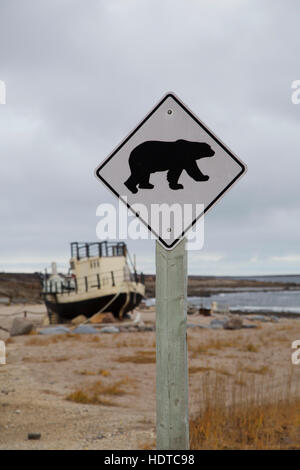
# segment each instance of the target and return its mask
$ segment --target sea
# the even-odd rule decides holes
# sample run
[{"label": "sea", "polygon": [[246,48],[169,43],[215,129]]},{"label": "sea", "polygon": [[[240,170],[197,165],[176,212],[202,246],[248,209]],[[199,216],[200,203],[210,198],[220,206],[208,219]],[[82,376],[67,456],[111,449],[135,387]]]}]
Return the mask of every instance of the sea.
[{"label": "sea", "polygon": [[[229,277],[232,279],[249,279],[261,281],[288,283],[293,284],[293,290],[280,290],[280,291],[264,288],[258,288],[254,290],[253,288],[234,289],[230,289],[230,292],[214,293],[207,297],[189,297],[188,300],[193,305],[206,308],[211,308],[212,302],[216,302],[218,311],[239,311],[247,313],[284,313],[300,315],[300,275],[291,275],[289,276],[269,276]],[[148,299],[150,304],[154,304],[156,299]]]}]

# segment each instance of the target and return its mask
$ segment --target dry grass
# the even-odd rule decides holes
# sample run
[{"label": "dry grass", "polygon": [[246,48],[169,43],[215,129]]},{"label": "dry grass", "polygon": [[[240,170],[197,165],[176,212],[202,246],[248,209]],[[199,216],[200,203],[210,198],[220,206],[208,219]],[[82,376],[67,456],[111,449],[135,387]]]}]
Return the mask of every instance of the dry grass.
[{"label": "dry grass", "polygon": [[249,343],[247,344],[243,347],[241,349],[242,351],[249,352],[258,352],[259,350],[258,346],[251,344],[253,343]]},{"label": "dry grass", "polygon": [[271,372],[269,367],[267,366],[262,366],[257,368],[250,366],[241,366],[240,370],[246,373],[259,374],[263,375],[268,374]]},{"label": "dry grass", "polygon": [[67,396],[66,399],[73,402],[81,404],[91,404],[95,405],[112,406],[117,406],[117,404],[113,402],[112,401],[96,395],[91,394],[83,390],[76,390]]},{"label": "dry grass", "polygon": [[214,370],[210,367],[193,366],[190,366],[189,369],[189,375],[201,372],[208,372],[212,370]]},{"label": "dry grass", "polygon": [[189,369],[189,374],[193,374],[203,372],[213,372],[224,375],[228,376],[232,376],[233,374],[227,370],[225,369],[209,367],[194,366],[190,366]]},{"label": "dry grass", "polygon": [[139,450],[155,450],[156,448],[156,441],[154,440],[151,441],[146,443],[143,443],[139,444]]},{"label": "dry grass", "polygon": [[196,357],[201,354],[211,354],[211,350],[219,351],[228,348],[237,348],[240,346],[240,342],[239,338],[231,339],[215,339],[199,343],[199,342],[196,343],[194,337],[189,343],[189,350],[191,353],[192,357]]},{"label": "dry grass", "polygon": [[204,378],[201,385],[201,409],[190,423],[190,445],[192,450],[203,449],[300,449],[300,398],[293,395],[289,386],[280,394],[274,391],[268,382],[254,380],[245,382],[241,376],[233,383],[227,379],[221,378],[216,375],[214,379]]},{"label": "dry grass", "polygon": [[100,375],[104,377],[110,376],[111,375],[110,371],[109,371],[105,369],[101,369],[97,371],[84,370],[80,371],[73,371],[77,374],[85,376],[93,376]]},{"label": "dry grass", "polygon": [[153,344],[153,340],[149,340],[149,338],[147,337],[138,337],[134,335],[130,338],[122,339],[117,339],[116,343],[115,341],[115,346],[119,348],[125,347],[123,348],[132,347],[134,348],[139,347],[154,347],[155,349],[155,341]]},{"label": "dry grass", "polygon": [[11,344],[15,342],[13,338],[12,337],[8,337],[5,341],[6,346],[7,344]]},{"label": "dry grass", "polygon": [[129,393],[127,388],[125,391],[124,387],[129,385],[131,382],[129,378],[125,378],[109,384],[105,383],[102,381],[97,381],[81,389],[78,389],[68,395],[67,395],[66,399],[77,403],[88,404],[100,405],[111,406],[118,406],[118,404],[114,402],[103,397],[102,395],[108,395],[114,397],[123,395]]},{"label": "dry grass", "polygon": [[120,356],[115,359],[115,361],[122,363],[131,362],[131,363],[140,364],[144,364],[155,363],[156,361],[156,352],[154,351],[137,351],[135,354],[126,356]]},{"label": "dry grass", "polygon": [[25,343],[26,346],[46,346],[50,344],[54,344],[72,339],[79,339],[79,334],[78,336],[70,334],[62,334],[58,335],[48,335],[40,337],[41,336],[34,336],[27,340]]},{"label": "dry grass", "polygon": [[29,356],[25,356],[24,358],[23,356],[23,362],[34,363],[42,363],[59,362],[63,362],[68,361],[71,359],[76,359],[65,356],[47,357],[43,358],[43,357],[38,358]]}]

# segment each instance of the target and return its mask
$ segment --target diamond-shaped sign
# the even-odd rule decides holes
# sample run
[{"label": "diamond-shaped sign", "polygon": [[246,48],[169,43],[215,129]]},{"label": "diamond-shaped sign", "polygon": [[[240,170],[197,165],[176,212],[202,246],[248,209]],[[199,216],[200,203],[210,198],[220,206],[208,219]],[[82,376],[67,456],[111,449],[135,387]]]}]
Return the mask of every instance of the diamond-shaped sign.
[{"label": "diamond-shaped sign", "polygon": [[[213,206],[246,171],[246,165],[225,146],[173,93],[167,93],[153,109],[104,161],[95,170],[96,175],[117,197],[121,199],[148,228],[167,249],[173,248],[205,212]],[[144,210],[139,209],[142,203]]]}]

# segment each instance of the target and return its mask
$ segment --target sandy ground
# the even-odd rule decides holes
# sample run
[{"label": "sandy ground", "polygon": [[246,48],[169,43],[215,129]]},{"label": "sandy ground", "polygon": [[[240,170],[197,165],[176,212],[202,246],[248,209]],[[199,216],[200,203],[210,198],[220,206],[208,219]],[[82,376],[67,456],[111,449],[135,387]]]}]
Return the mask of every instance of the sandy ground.
[{"label": "sandy ground", "polygon": [[[51,340],[47,337],[39,335],[15,337],[7,342],[7,365],[0,365],[0,449],[137,449],[153,445],[155,435],[155,331],[134,333],[124,332],[116,334],[86,335]],[[291,342],[300,338],[300,320],[280,319],[279,323],[257,323],[258,329],[232,331],[189,328],[188,333],[190,376],[189,374],[190,414],[195,414],[201,405],[200,395],[203,379],[218,375],[241,388],[242,395],[250,390],[256,380],[260,380],[273,392],[282,390],[292,382],[293,393],[300,395],[300,365],[291,365]],[[102,397],[110,401],[109,405],[79,404],[65,399],[74,390],[84,390],[100,379],[104,385],[112,385],[122,379],[124,395],[116,395],[112,392]],[[0,325],[8,328],[13,318],[11,314],[25,309],[39,314],[28,313],[28,317],[40,323],[45,311],[43,305],[0,306]],[[187,321],[194,324],[206,324],[212,319],[192,314]],[[154,310],[141,311],[144,322],[152,323],[156,320]],[[29,432],[41,433],[41,440],[35,441],[26,439]],[[149,363],[136,363],[134,358],[150,357]],[[8,335],[0,329],[0,339],[7,339]],[[124,357],[129,358],[126,362],[121,362]]]}]

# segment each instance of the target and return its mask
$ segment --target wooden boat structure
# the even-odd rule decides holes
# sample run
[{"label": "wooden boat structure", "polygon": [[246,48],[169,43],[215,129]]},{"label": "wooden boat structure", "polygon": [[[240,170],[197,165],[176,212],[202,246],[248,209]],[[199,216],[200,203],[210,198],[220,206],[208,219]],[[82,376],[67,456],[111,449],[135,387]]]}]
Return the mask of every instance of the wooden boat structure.
[{"label": "wooden boat structure", "polygon": [[50,323],[60,323],[67,320],[71,320],[79,315],[84,315],[88,318],[99,312],[112,312],[116,318],[121,319],[126,318],[126,313],[134,309],[141,301],[145,294],[144,275],[137,273],[128,253],[126,244],[122,242],[71,242],[71,251],[70,268],[67,275],[57,274],[56,264],[52,262],[52,275],[45,273],[43,283],[42,293],[46,305]]}]

